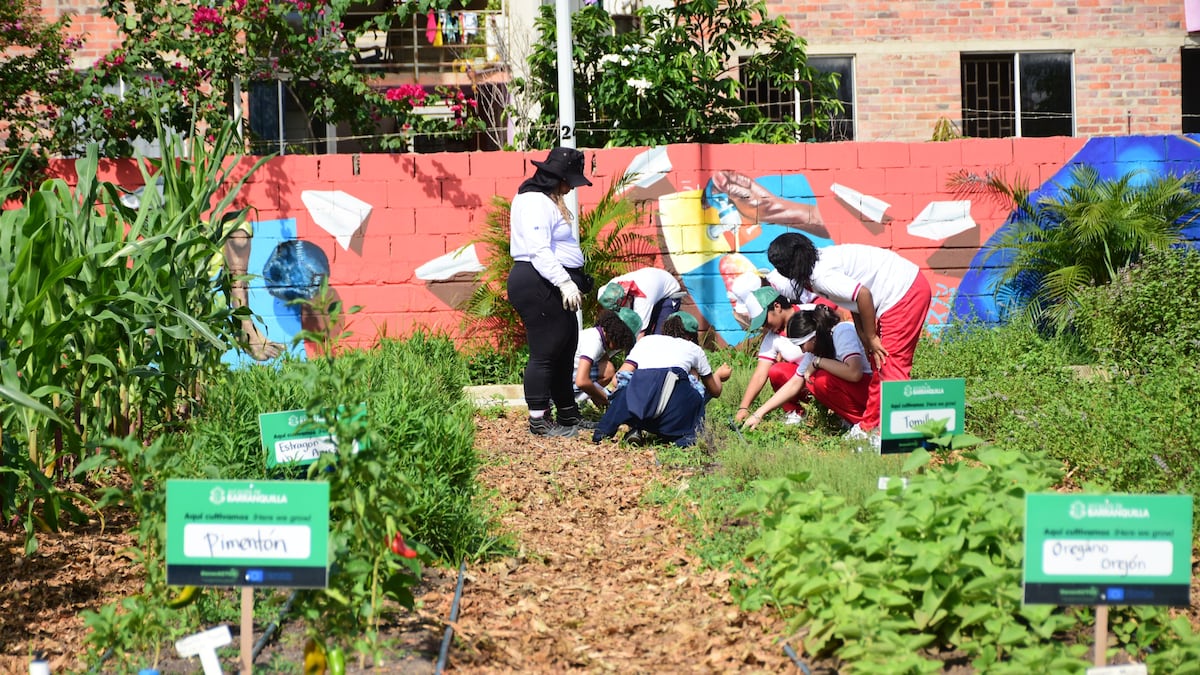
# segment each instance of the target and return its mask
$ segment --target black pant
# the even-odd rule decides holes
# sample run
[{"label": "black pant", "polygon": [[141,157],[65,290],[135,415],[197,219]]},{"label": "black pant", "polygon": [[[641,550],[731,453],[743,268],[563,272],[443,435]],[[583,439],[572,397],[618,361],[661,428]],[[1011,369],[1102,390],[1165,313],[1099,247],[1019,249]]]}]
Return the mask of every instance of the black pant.
[{"label": "black pant", "polygon": [[574,407],[574,358],[578,343],[579,329],[576,313],[563,308],[561,294],[558,289],[539,274],[529,262],[514,262],[508,281],[507,288],[509,300],[521,317],[524,324],[530,354],[523,381],[526,404],[531,411],[549,409],[551,400],[559,411]]}]

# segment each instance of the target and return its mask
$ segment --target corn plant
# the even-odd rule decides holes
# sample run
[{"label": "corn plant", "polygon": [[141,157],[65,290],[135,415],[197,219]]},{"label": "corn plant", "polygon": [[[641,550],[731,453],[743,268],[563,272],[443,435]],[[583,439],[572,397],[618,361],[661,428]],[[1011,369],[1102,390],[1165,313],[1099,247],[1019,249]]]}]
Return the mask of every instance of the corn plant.
[{"label": "corn plant", "polygon": [[[0,516],[25,521],[27,552],[36,549],[35,529],[58,529],[63,512],[77,521],[83,517],[76,505],[84,497],[61,491],[55,486],[86,452],[111,434],[140,436],[148,427],[157,427],[186,410],[207,374],[219,368],[221,354],[233,344],[239,314],[230,307],[228,275],[216,275],[227,230],[206,220],[206,216],[226,212],[247,176],[262,163],[261,159],[236,181],[232,174],[240,165],[225,158],[240,151],[233,125],[228,125],[207,138],[193,134],[189,147],[160,130],[164,159],[139,161],[147,185],[162,184],[162,196],[150,188],[138,211],[122,205],[118,186],[97,180],[98,149],[90,146],[76,163],[77,185],[58,179],[46,181],[28,195],[21,207],[0,214],[0,250],[12,253],[0,260],[0,375],[0,398],[11,404],[0,409],[0,428],[22,446],[6,441],[0,473],[7,489],[0,504]],[[9,184],[0,193],[12,194]]]}]

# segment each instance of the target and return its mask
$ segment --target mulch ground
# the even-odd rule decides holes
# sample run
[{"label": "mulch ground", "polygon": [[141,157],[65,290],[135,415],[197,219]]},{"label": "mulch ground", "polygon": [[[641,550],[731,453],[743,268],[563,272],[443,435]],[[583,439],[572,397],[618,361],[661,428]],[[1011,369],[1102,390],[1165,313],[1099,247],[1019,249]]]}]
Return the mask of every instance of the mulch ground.
[{"label": "mulch ground", "polygon": [[[678,484],[688,478],[656,463],[654,448],[591,443],[587,438],[548,439],[529,436],[524,414],[511,413],[503,419],[478,417],[477,445],[485,464],[479,480],[520,549],[517,555],[467,567],[457,621],[449,623],[458,569],[430,569],[417,593],[418,611],[401,614],[381,632],[388,658],[380,664],[351,662],[348,673],[434,674],[447,625],[454,631],[444,668],[448,673],[554,673],[568,671],[632,673],[771,673],[800,671],[778,638],[786,632],[781,620],[769,612],[743,613],[731,600],[729,574],[703,568],[690,552],[691,536],[642,500],[648,487],[656,483]],[[128,517],[110,516],[105,528],[96,523],[63,533],[41,535],[39,552],[26,559],[21,534],[11,526],[0,531],[0,673],[24,674],[35,649],[49,655],[52,672],[81,672],[85,628],[80,614],[141,590],[141,574],[127,550],[134,542]],[[300,672],[303,626],[286,620],[255,661],[255,672]],[[168,644],[159,667],[163,673],[199,673],[199,663],[175,658]],[[233,626],[234,645],[222,650],[224,672],[236,672],[239,627]],[[1183,611],[1199,626],[1200,584],[1193,578],[1193,608]],[[813,675],[837,673],[832,663],[806,662]],[[972,672],[950,660],[944,673]],[[256,639],[268,628],[254,626]]]},{"label": "mulch ground", "polygon": [[[496,419],[478,417],[477,443],[485,464],[479,479],[501,513],[500,522],[519,544],[519,554],[467,568],[453,640],[445,665],[447,672],[494,673],[543,673],[569,670],[630,673],[796,672],[796,667],[776,639],[784,627],[767,613],[745,614],[732,603],[727,572],[700,569],[699,561],[689,553],[690,536],[641,499],[646,489],[655,482],[679,479],[655,462],[654,449],[592,443],[586,439],[546,439],[529,436],[523,413]],[[0,673],[27,673],[30,654],[39,649],[48,655],[53,673],[81,671],[85,629],[80,614],[141,590],[141,576],[126,549],[134,543],[127,520],[39,536],[40,548],[32,558],[24,558],[21,533],[9,527],[0,536]],[[384,630],[391,657],[380,665],[350,663],[349,672],[433,673],[449,617],[457,578],[456,570],[431,570],[419,592],[419,610]],[[254,664],[259,673],[301,662],[300,625],[285,623]],[[198,662],[167,658],[159,664],[161,672],[199,672]],[[230,625],[235,644],[223,651],[225,672],[234,672],[238,629]],[[255,626],[255,638],[267,627]]]}]

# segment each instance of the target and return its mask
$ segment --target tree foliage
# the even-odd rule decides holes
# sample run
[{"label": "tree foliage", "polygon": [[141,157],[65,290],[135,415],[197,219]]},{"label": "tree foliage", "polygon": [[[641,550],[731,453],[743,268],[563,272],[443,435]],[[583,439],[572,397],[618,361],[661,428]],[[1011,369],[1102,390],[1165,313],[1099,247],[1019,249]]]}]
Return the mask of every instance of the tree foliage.
[{"label": "tree foliage", "polygon": [[[33,134],[30,114],[19,119],[14,113],[23,109],[10,104],[31,92],[45,120],[39,133],[48,153],[74,155],[93,142],[103,157],[132,157],[136,140],[153,143],[155,119],[177,131],[217,129],[235,113],[234,101],[257,83],[284,81],[287,93],[315,125],[347,123],[353,135],[375,139],[377,149],[405,149],[413,135],[425,133],[464,134],[482,127],[474,99],[445,89],[431,94],[420,88],[383,88],[371,73],[356,67],[357,41],[368,32],[402,28],[415,11],[448,4],[453,0],[396,2],[363,23],[351,19],[351,9],[363,10],[355,0],[224,0],[201,4],[183,0],[102,0],[100,12],[117,27],[120,46],[97,60],[91,68],[77,74],[70,70],[70,52],[83,44],[61,36],[67,22],[51,24],[14,42],[14,20],[0,12],[0,46],[31,45],[34,54],[0,59],[0,86],[6,106],[0,120],[31,127],[18,140]],[[416,107],[443,103],[454,112],[448,119],[418,115]],[[381,119],[396,118],[399,134],[376,136]]]},{"label": "tree foliage", "polygon": [[47,140],[57,117],[56,105],[64,100],[76,87],[76,76],[69,68],[71,51],[79,46],[79,41],[65,36],[64,32],[70,23],[66,19],[50,24],[41,18],[39,4],[30,0],[8,0],[0,4],[0,114],[0,126],[5,132],[5,146],[11,155],[31,147],[37,148]]},{"label": "tree foliage", "polygon": [[[586,6],[571,17],[578,145],[585,147],[636,146],[671,143],[796,142],[803,128],[828,128],[832,116],[842,108],[836,97],[836,75],[819,73],[808,65],[804,40],[792,33],[783,17],[768,18],[763,0],[692,0],[661,9],[640,8],[636,16],[643,29],[617,34],[612,17],[598,5]],[[543,5],[536,26],[543,37],[530,55],[530,78],[516,81],[518,94],[537,98],[542,113],[525,140],[534,147],[550,147],[558,141],[558,115],[556,29],[553,5]],[[749,82],[766,81],[785,99],[796,94],[811,102],[805,106],[807,120],[769,121],[757,106],[742,103],[740,74]]]}]

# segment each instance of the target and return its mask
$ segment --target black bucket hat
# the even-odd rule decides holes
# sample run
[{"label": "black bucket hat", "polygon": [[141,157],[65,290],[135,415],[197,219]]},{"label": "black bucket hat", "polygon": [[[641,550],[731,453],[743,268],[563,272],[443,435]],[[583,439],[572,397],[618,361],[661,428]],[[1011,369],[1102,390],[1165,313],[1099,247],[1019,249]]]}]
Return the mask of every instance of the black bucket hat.
[{"label": "black bucket hat", "polygon": [[561,179],[573,188],[577,188],[584,185],[590,186],[593,184],[584,176],[584,154],[577,149],[564,147],[558,147],[551,149],[545,161],[531,161],[536,167]]}]

